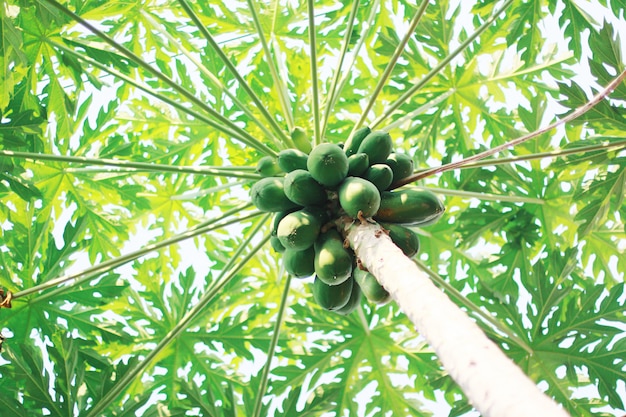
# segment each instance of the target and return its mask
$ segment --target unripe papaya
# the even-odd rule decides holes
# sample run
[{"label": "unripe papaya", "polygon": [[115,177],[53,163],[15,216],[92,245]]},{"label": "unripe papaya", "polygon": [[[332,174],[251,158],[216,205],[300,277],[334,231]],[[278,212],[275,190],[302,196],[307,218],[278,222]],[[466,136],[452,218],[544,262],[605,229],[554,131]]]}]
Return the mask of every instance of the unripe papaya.
[{"label": "unripe papaya", "polygon": [[357,218],[360,210],[363,217],[370,217],[378,212],[380,204],[380,193],[374,184],[362,178],[356,177],[348,177],[340,186],[338,190],[339,203],[349,217]]},{"label": "unripe papaya", "polygon": [[271,235],[273,236],[277,236],[277,232],[278,226],[281,220],[287,215],[292,212],[296,211],[296,209],[291,209],[285,211],[277,212],[274,216],[272,224],[272,228]]},{"label": "unripe papaya", "polygon": [[324,309],[329,310],[337,310],[345,306],[349,301],[351,296],[354,283],[353,279],[347,279],[340,284],[331,286],[327,284],[318,277],[316,276],[312,285],[312,295],[317,304]]},{"label": "unripe papaya", "polygon": [[361,176],[369,167],[369,158],[367,154],[363,153],[357,153],[359,154],[354,154],[348,157],[348,161],[349,167],[347,176]]},{"label": "unripe papaya", "polygon": [[281,172],[281,170],[277,163],[276,159],[270,156],[263,156],[258,162],[255,171],[259,174],[264,177],[269,177],[279,175]]},{"label": "unripe papaya", "polygon": [[286,250],[280,241],[277,236],[270,236],[270,243],[274,251],[278,253],[282,253]]},{"label": "unripe papaya", "polygon": [[345,153],[348,157],[354,154],[356,154],[364,138],[371,133],[371,129],[368,127],[362,127],[354,132],[354,135],[346,141],[343,148]]},{"label": "unripe papaya", "polygon": [[329,143],[322,143],[314,148],[309,155],[307,162],[307,168],[315,180],[326,187],[334,187],[344,180],[348,171],[348,160],[342,149],[338,145]]},{"label": "unripe papaya", "polygon": [[319,234],[321,225],[317,217],[310,213],[304,210],[298,210],[287,215],[278,223],[277,236],[286,249],[297,250],[303,250],[313,245]]},{"label": "unripe papaya", "polygon": [[414,166],[413,159],[409,156],[405,154],[399,153],[391,153],[385,162],[391,169],[393,173],[393,177],[392,184],[411,175],[413,172]]},{"label": "unripe papaya", "polygon": [[411,188],[392,191],[386,191],[382,193],[380,207],[374,218],[376,221],[401,224],[418,226],[432,223],[440,218],[443,214],[445,210],[444,206],[435,194],[428,190]]},{"label": "unripe papaya", "polygon": [[355,282],[360,288],[364,296],[370,301],[377,304],[386,304],[391,298],[390,293],[381,286],[375,277],[370,273],[359,268],[355,268],[353,275]]},{"label": "unripe papaya", "polygon": [[325,188],[314,179],[308,171],[300,169],[297,169],[287,174],[284,179],[284,190],[287,197],[292,201],[303,206],[316,206],[323,205],[327,200],[327,196]]},{"label": "unripe papaya", "polygon": [[369,161],[371,165],[385,162],[391,153],[393,148],[393,142],[388,132],[382,131],[373,131],[363,139],[358,149],[357,153],[368,153]]},{"label": "unripe papaya", "polygon": [[303,250],[285,249],[283,253],[283,263],[286,271],[296,278],[303,278],[311,276],[315,273],[314,263],[315,251],[312,246]]},{"label": "unripe papaya", "polygon": [[309,206],[302,209],[303,210],[308,213],[316,217],[321,225],[323,226],[324,225],[330,221],[330,216],[327,210],[324,208],[320,206]]},{"label": "unripe papaya", "polygon": [[349,315],[353,311],[360,305],[361,297],[361,290],[359,286],[355,283],[353,283],[350,297],[346,305],[334,311],[339,314],[344,315]]},{"label": "unripe papaya", "polygon": [[286,149],[279,152],[278,155],[277,163],[280,168],[283,172],[288,173],[293,171],[297,169],[307,170],[307,161],[308,157],[306,153],[296,149]]},{"label": "unripe papaya", "polygon": [[304,129],[299,127],[295,127],[291,134],[291,138],[295,145],[297,149],[307,154],[312,150],[311,140],[307,135]]},{"label": "unripe papaya", "polygon": [[377,189],[381,192],[387,189],[391,185],[393,178],[393,171],[389,166],[385,164],[380,163],[378,164],[374,164],[369,167],[362,176],[365,179],[369,181],[376,186]]},{"label": "unripe papaya", "polygon": [[275,177],[268,177],[258,180],[251,188],[250,193],[253,204],[260,210],[266,212],[278,212],[296,208],[300,206],[288,199],[284,192],[284,183],[283,178]]},{"label": "unripe papaya", "polygon": [[343,246],[343,240],[337,229],[331,229],[326,232],[321,234],[318,239],[314,244],[315,252],[315,273],[318,278],[328,285],[335,286],[341,284],[351,276],[354,257],[351,251]]},{"label": "unripe papaya", "polygon": [[387,223],[381,223],[380,225],[387,230],[391,239],[396,246],[401,249],[405,256],[410,258],[416,255],[419,251],[420,244],[418,235],[412,230],[399,224]]}]

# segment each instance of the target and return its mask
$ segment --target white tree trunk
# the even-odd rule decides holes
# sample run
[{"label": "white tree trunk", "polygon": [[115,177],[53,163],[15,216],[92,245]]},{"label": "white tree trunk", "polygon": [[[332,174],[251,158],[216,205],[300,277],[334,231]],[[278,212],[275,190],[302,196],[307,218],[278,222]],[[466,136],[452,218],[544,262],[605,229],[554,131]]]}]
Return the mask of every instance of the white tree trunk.
[{"label": "white tree trunk", "polygon": [[485,417],[565,417],[569,414],[542,392],[482,331],[466,314],[447,298],[445,294],[432,283],[427,274],[401,252],[377,224],[363,224],[349,227],[347,238],[364,266],[371,272],[391,295],[401,309],[408,317],[434,350],[448,373],[460,386],[473,406]]}]

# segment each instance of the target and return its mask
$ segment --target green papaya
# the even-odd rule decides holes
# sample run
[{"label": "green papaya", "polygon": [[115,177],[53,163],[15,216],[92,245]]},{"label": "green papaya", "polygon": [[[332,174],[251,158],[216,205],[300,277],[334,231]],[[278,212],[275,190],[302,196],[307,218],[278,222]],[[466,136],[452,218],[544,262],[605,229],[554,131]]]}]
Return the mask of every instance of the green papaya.
[{"label": "green papaya", "polygon": [[345,306],[350,300],[354,283],[354,279],[347,279],[340,284],[336,285],[329,285],[316,276],[312,285],[312,295],[317,304],[324,309],[329,310],[337,310]]},{"label": "green papaya", "polygon": [[288,173],[284,179],[284,190],[287,197],[292,201],[302,206],[316,206],[323,205],[327,200],[327,196],[325,188],[315,180],[307,170],[297,169]]},{"label": "green papaya", "polygon": [[370,273],[359,268],[355,268],[353,275],[354,281],[360,288],[364,296],[371,302],[378,304],[386,304],[391,298],[390,293],[381,286],[375,277]]},{"label": "green papaya", "polygon": [[393,174],[392,184],[397,182],[409,176],[413,173],[414,167],[413,159],[409,156],[405,154],[399,153],[391,153],[385,162],[391,169]]},{"label": "green papaya", "polygon": [[364,153],[368,154],[370,164],[384,163],[391,153],[393,148],[393,142],[388,132],[382,131],[373,131],[364,138],[359,147],[357,153]]},{"label": "green papaya", "polygon": [[332,286],[341,284],[351,276],[354,257],[353,253],[348,249],[344,247],[342,237],[336,229],[331,229],[321,234],[314,244],[315,252],[315,272],[317,277],[325,283]]},{"label": "green papaya", "polygon": [[260,210],[264,212],[278,212],[296,208],[300,206],[288,199],[284,192],[284,182],[282,177],[268,177],[258,180],[251,188],[250,193],[253,204]]},{"label": "green papaya", "polygon": [[262,176],[265,177],[278,176],[281,172],[281,170],[277,163],[277,161],[274,157],[268,156],[263,156],[258,162],[255,171]]},{"label": "green papaya", "polygon": [[445,209],[442,203],[434,193],[428,190],[413,188],[408,188],[392,191],[386,191],[381,194],[381,199],[380,208],[374,217],[375,221],[418,226],[432,223],[440,218],[443,214]]},{"label": "green papaya", "polygon": [[286,250],[280,241],[277,236],[270,236],[270,243],[274,251],[278,253],[282,253]]},{"label": "green papaya", "polygon": [[388,231],[390,237],[394,244],[400,248],[404,254],[406,256],[410,258],[416,255],[419,251],[419,246],[420,244],[418,235],[412,230],[399,224],[387,223],[380,223],[381,226]]},{"label": "green papaya", "polygon": [[317,218],[322,226],[329,222],[331,218],[327,210],[324,208],[320,206],[309,206],[302,209],[303,210]]},{"label": "green papaya", "polygon": [[345,143],[343,149],[345,153],[348,157],[354,154],[356,154],[364,138],[371,133],[371,129],[368,127],[362,127],[354,132],[354,133]]},{"label": "green papaya", "polygon": [[379,191],[374,184],[362,178],[356,177],[348,177],[340,186],[338,190],[339,203],[348,216],[356,219],[360,210],[363,217],[371,217],[378,212],[381,200]]},{"label": "green papaya", "polygon": [[304,129],[299,127],[295,127],[291,133],[291,138],[295,145],[297,149],[307,154],[312,150],[311,140],[307,135]]},{"label": "green papaya", "polygon": [[285,211],[277,212],[274,216],[272,224],[272,228],[271,235],[273,236],[277,236],[277,232],[278,226],[280,222],[285,216],[294,211],[296,211],[295,209],[291,209]]},{"label": "green papaya", "polygon": [[303,250],[312,246],[318,237],[320,231],[321,225],[317,217],[305,210],[299,210],[288,214],[279,222],[277,230],[277,237],[286,249],[297,250]]},{"label": "green papaya", "polygon": [[348,163],[349,167],[348,171],[347,176],[361,176],[369,167],[369,158],[367,154],[363,153],[357,153],[359,154],[354,154],[348,157]]},{"label": "green papaya", "polygon": [[342,307],[333,311],[337,313],[343,315],[348,315],[356,309],[360,305],[361,297],[362,292],[359,286],[355,283],[353,283],[351,292],[350,297],[347,303]]},{"label": "green papaya", "polygon": [[309,247],[309,248],[302,250],[285,249],[282,257],[284,266],[286,271],[296,278],[303,278],[311,276],[315,273],[314,263],[315,253],[313,246]]},{"label": "green papaya", "polygon": [[288,173],[293,171],[297,169],[307,169],[307,163],[308,155],[305,153],[297,149],[285,149],[278,153],[277,163],[279,167],[283,172]]},{"label": "green papaya", "polygon": [[323,143],[316,146],[311,152],[308,157],[307,164],[307,168],[315,180],[326,187],[334,187],[344,180],[348,171],[348,160],[342,149],[338,145],[330,143]]},{"label": "green papaya", "polygon": [[375,185],[377,189],[381,192],[387,189],[391,185],[393,178],[393,171],[389,166],[385,164],[380,163],[378,164],[374,164],[369,167],[362,176],[362,177],[370,182]]}]

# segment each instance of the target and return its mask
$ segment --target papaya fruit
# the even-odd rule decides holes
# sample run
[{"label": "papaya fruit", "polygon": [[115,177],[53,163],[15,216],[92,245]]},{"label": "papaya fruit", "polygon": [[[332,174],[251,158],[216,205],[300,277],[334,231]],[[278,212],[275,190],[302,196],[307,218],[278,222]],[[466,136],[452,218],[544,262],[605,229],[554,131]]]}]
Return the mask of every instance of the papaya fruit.
[{"label": "papaya fruit", "polygon": [[445,209],[442,203],[434,193],[428,190],[412,188],[408,188],[392,191],[384,191],[381,196],[380,208],[374,217],[375,221],[418,226],[432,223],[440,218],[443,214]]},{"label": "papaya fruit", "polygon": [[413,159],[409,156],[405,154],[395,152],[397,153],[391,153],[385,162],[392,170],[393,174],[392,184],[411,175],[413,173],[414,167]]},{"label": "papaya fruit", "polygon": [[393,171],[389,166],[385,164],[380,163],[378,164],[374,164],[369,167],[362,176],[365,179],[369,181],[376,186],[377,189],[381,192],[387,189],[391,185],[393,178]]},{"label": "papaya fruit", "polygon": [[302,209],[302,210],[316,217],[319,221],[322,226],[329,222],[331,218],[327,210],[324,208],[320,206],[309,206]]},{"label": "papaya fruit", "polygon": [[307,164],[307,168],[315,180],[326,187],[334,187],[344,180],[347,175],[348,169],[348,162],[347,157],[343,151],[338,145],[330,143],[323,143],[316,146],[311,152],[308,157]]},{"label": "papaya fruit", "polygon": [[268,156],[263,156],[258,162],[255,171],[263,177],[267,177],[276,176],[281,174],[281,170],[277,163],[277,161],[274,157]]},{"label": "papaya fruit", "polygon": [[295,145],[297,149],[307,154],[309,154],[312,149],[311,140],[307,135],[304,129],[300,127],[295,127],[292,131],[290,136]]},{"label": "papaya fruit", "polygon": [[380,285],[376,278],[369,272],[356,267],[353,274],[353,278],[355,282],[360,288],[364,296],[371,302],[378,304],[386,304],[391,298],[390,294],[384,287]]},{"label": "papaya fruit", "polygon": [[360,210],[364,217],[371,217],[378,212],[381,200],[379,191],[374,184],[362,178],[356,177],[347,177],[340,186],[338,190],[338,196],[340,205],[349,217],[357,218]]},{"label": "papaya fruit", "polygon": [[318,237],[320,231],[321,225],[317,217],[310,213],[304,210],[299,210],[288,214],[280,220],[277,230],[277,237],[286,249],[297,250],[303,250],[312,246]]},{"label": "papaya fruit", "polygon": [[315,273],[314,263],[315,253],[313,246],[309,247],[309,248],[302,250],[285,249],[282,257],[284,266],[286,271],[296,278],[303,278],[311,276]]},{"label": "papaya fruit", "polygon": [[300,206],[288,199],[284,192],[284,182],[282,177],[265,177],[253,184],[250,191],[251,199],[254,205],[260,210],[264,212],[278,212],[296,208]]},{"label": "papaya fruit", "polygon": [[293,171],[297,169],[307,169],[307,163],[308,155],[305,153],[297,149],[286,149],[279,152],[278,155],[277,162],[278,166],[283,172],[288,173]]},{"label": "papaya fruit", "polygon": [[360,145],[364,138],[371,133],[371,129],[367,126],[359,129],[355,131],[353,135],[345,142],[343,149],[347,157],[357,153]]},{"label": "papaya fruit", "polygon": [[327,285],[335,286],[340,284],[347,280],[351,276],[354,258],[353,252],[343,246],[343,239],[336,229],[331,229],[321,234],[314,244],[315,252],[315,258],[314,263],[316,276]]},{"label": "papaya fruit", "polygon": [[327,196],[325,188],[315,180],[307,170],[297,169],[288,173],[284,179],[284,191],[287,197],[292,201],[302,206],[316,206],[323,205],[327,200]]},{"label": "papaya fruit", "polygon": [[393,142],[388,132],[382,131],[373,131],[364,138],[359,147],[357,153],[364,153],[368,154],[370,165],[381,163],[384,163],[391,153],[393,148]]},{"label": "papaya fruit", "polygon": [[272,224],[271,236],[277,236],[277,232],[278,226],[281,220],[288,214],[294,211],[296,211],[295,209],[291,209],[285,211],[277,212],[274,216]]},{"label": "papaya fruit", "polygon": [[274,251],[278,253],[282,253],[286,250],[280,241],[277,236],[270,236],[270,243]]},{"label": "papaya fruit", "polygon": [[347,279],[340,284],[331,286],[327,284],[317,276],[316,276],[312,285],[312,294],[315,301],[321,308],[328,310],[337,310],[345,306],[349,301],[351,296],[354,283],[353,279]]},{"label": "papaya fruit", "polygon": [[348,171],[347,176],[361,176],[369,167],[369,158],[367,154],[363,153],[357,153],[359,154],[354,154],[348,157],[348,163],[349,167]]},{"label": "papaya fruit", "polygon": [[412,230],[400,224],[386,223],[379,223],[383,228],[387,230],[390,237],[394,244],[400,248],[404,254],[406,256],[410,258],[416,255],[419,251],[420,244],[418,235]]},{"label": "papaya fruit", "polygon": [[333,311],[337,313],[343,315],[348,315],[356,309],[360,305],[361,297],[362,292],[359,286],[355,283],[353,283],[351,292],[350,297],[347,303],[342,307]]}]

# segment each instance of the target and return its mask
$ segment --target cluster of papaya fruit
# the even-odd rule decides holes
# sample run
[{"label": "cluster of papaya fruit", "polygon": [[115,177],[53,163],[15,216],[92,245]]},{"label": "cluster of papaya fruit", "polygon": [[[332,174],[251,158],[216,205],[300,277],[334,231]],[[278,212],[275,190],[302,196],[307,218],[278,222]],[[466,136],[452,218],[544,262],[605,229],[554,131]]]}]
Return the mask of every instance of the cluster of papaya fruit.
[{"label": "cluster of papaya fruit", "polygon": [[282,150],[276,158],[265,156],[257,163],[257,172],[264,177],[251,186],[251,200],[260,211],[275,212],[270,241],[275,251],[282,253],[285,270],[298,279],[315,275],[312,288],[313,297],[322,308],[347,315],[359,305],[362,293],[371,303],[386,303],[389,299],[389,294],[370,273],[362,269],[353,252],[337,227],[337,220],[349,218],[359,221],[376,221],[385,229],[394,243],[410,258],[419,252],[419,237],[410,227],[430,224],[439,219],[445,209],[435,194],[427,190],[413,188],[391,189],[393,184],[413,173],[413,159],[405,154],[393,152],[393,144],[389,133],[364,127],[358,130],[345,144],[323,143],[312,148],[308,142],[297,141],[297,135],[291,134],[298,148]]}]

